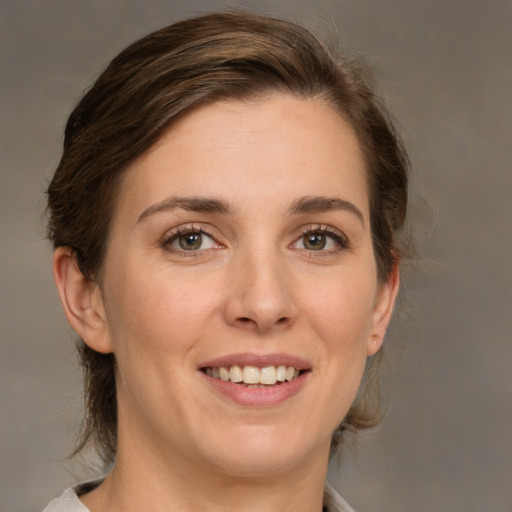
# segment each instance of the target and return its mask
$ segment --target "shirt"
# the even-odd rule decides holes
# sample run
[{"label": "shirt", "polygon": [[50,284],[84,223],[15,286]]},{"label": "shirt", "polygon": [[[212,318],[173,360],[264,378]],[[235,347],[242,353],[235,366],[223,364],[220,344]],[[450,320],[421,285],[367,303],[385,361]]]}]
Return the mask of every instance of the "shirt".
[{"label": "shirt", "polygon": [[[90,512],[88,508],[81,502],[78,496],[91,491],[99,485],[103,479],[95,479],[97,480],[88,481],[66,489],[60,497],[53,500],[42,512]],[[324,491],[324,511],[331,512],[355,512],[327,482]]]}]

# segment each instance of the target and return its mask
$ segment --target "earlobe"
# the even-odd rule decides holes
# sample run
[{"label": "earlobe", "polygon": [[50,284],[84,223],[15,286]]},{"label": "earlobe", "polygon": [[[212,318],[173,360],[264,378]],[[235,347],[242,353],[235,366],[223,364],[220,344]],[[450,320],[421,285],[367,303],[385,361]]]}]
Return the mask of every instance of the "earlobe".
[{"label": "earlobe", "polygon": [[54,251],[53,264],[53,273],[59,296],[67,320],[75,331],[90,348],[102,353],[111,353],[112,349],[100,287],[86,278],[79,268],[74,251],[68,247],[59,247]]},{"label": "earlobe", "polygon": [[372,356],[381,348],[387,328],[391,319],[399,288],[400,277],[399,276],[399,264],[395,264],[386,282],[380,285],[377,295],[372,319],[372,323],[367,344],[367,355]]}]

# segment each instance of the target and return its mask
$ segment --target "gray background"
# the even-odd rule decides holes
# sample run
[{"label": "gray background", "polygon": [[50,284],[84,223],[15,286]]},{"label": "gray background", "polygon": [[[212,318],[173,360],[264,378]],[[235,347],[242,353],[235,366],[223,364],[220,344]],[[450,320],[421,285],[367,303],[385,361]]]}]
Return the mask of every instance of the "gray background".
[{"label": "gray background", "polygon": [[347,449],[341,468],[331,473],[331,481],[355,507],[365,512],[438,511],[512,511],[512,271],[512,36],[512,5],[511,1],[397,0],[252,1],[234,2],[103,0],[0,1],[1,103],[1,157],[0,222],[1,235],[0,470],[0,510],[15,512],[39,510],[68,484],[94,474],[65,460],[81,413],[80,383],[71,335],[61,313],[51,278],[51,252],[44,238],[43,190],[58,161],[65,119],[75,101],[111,58],[129,42],[170,22],[204,10],[241,5],[295,19],[330,39],[337,37],[343,46],[365,53],[383,81],[384,94],[401,125],[414,167],[413,221],[423,260],[407,284],[408,294],[388,343],[395,345],[393,362],[387,368],[388,415],[381,428],[361,436],[353,456]]}]

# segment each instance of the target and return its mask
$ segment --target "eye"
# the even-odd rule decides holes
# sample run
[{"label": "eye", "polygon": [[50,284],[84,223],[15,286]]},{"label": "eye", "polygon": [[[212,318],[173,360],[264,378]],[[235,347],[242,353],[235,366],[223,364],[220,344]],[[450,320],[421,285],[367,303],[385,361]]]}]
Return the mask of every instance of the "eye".
[{"label": "eye", "polygon": [[165,247],[174,252],[186,251],[190,252],[210,249],[218,247],[218,245],[213,238],[202,230],[190,229],[186,229],[172,235],[164,242]]},{"label": "eye", "polygon": [[302,232],[297,241],[292,244],[292,248],[301,250],[314,251],[333,252],[347,247],[348,243],[346,238],[343,234],[332,228],[325,226],[316,226],[318,227],[307,226]]},{"label": "eye", "polygon": [[329,241],[327,237],[324,233],[310,233],[303,236],[301,240],[304,248],[310,250],[321,250],[325,248]]}]

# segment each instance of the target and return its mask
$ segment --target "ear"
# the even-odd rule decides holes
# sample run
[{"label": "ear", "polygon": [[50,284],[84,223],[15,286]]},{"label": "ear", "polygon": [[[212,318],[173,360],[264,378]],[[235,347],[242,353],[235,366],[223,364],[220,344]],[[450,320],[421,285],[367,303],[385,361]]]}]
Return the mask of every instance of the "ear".
[{"label": "ear", "polygon": [[54,251],[53,264],[53,273],[62,306],[67,319],[74,330],[90,348],[102,353],[111,353],[112,349],[101,292],[98,284],[92,282],[85,277],[79,268],[74,251],[68,247],[59,247]]},{"label": "ear", "polygon": [[399,266],[397,262],[394,266],[385,283],[380,284],[377,292],[370,331],[367,344],[367,356],[372,356],[381,348],[387,328],[391,318],[399,288]]}]

